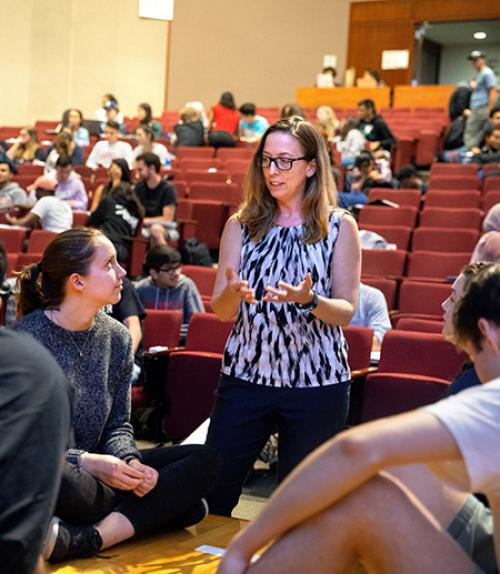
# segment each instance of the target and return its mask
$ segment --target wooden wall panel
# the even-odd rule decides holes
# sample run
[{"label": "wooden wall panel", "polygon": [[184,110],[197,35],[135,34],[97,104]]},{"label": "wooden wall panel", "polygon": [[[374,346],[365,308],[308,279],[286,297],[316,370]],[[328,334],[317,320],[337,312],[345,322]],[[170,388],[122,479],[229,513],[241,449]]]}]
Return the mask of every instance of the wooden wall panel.
[{"label": "wooden wall panel", "polygon": [[[416,25],[425,21],[434,22],[445,21],[449,22],[482,19],[500,19],[500,1],[496,0],[415,0],[386,0],[371,2],[356,2],[351,4],[347,67],[355,67],[359,78],[367,68],[375,68],[381,71],[382,78],[388,85],[409,84],[412,78],[415,45],[414,34]],[[381,58],[382,50],[410,50],[409,66],[407,70],[381,70]]]}]

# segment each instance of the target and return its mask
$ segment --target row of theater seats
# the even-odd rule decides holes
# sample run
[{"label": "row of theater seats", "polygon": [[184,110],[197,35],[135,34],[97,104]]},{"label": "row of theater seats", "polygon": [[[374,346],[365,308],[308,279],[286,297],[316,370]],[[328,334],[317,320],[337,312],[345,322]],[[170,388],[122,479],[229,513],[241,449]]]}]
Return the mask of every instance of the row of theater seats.
[{"label": "row of theater seats", "polygon": [[[155,355],[150,355],[146,358],[151,361],[162,359],[164,366],[159,379],[149,384],[147,380],[144,387],[134,387],[133,402],[134,407],[147,406],[156,392],[158,404],[162,405],[162,414],[163,429],[172,440],[179,441],[186,437],[209,416],[212,407],[220,370],[224,345],[232,326],[232,321],[221,322],[212,313],[196,313],[191,318],[185,347],[177,347],[182,317],[182,313],[174,311],[149,311],[144,324],[144,337],[146,350],[151,345],[167,345],[171,350]],[[439,322],[432,322],[434,332],[415,332],[420,323],[407,319],[401,319],[396,329],[387,333],[383,342],[378,372],[369,372],[364,383],[361,405],[352,405],[354,410],[358,409],[358,423],[417,407],[440,399],[448,384],[458,375],[465,356],[461,354],[436,331],[441,328]],[[349,361],[354,378],[369,371],[372,329],[361,327],[345,327],[344,332],[349,345]]]}]

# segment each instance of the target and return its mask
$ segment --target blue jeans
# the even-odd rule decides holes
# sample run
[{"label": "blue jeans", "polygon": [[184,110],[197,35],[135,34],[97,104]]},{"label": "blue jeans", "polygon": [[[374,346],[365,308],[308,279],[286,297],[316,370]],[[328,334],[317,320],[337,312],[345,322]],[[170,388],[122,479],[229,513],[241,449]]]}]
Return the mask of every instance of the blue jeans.
[{"label": "blue jeans", "polygon": [[338,192],[339,206],[346,209],[353,206],[357,204],[365,204],[368,202],[368,198],[365,193],[360,191],[361,192],[351,192],[347,193],[343,192]]},{"label": "blue jeans", "polygon": [[284,388],[266,387],[222,374],[218,387],[206,443],[218,450],[222,458],[222,476],[208,498],[210,512],[229,516],[236,505],[245,479],[270,435],[277,429],[279,434],[278,463],[278,480],[282,481],[292,469],[313,450],[344,428],[348,412],[350,382],[340,383],[316,388]]}]

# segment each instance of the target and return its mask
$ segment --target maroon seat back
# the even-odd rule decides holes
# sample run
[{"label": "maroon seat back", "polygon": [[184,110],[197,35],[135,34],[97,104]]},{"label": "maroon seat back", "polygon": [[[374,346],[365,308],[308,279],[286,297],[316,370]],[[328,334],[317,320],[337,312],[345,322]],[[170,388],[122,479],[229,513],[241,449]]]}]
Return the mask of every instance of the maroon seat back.
[{"label": "maroon seat back", "polygon": [[214,313],[194,313],[190,319],[185,346],[185,351],[193,351],[217,353],[223,354],[227,339],[235,321],[220,321]]},{"label": "maroon seat back", "polygon": [[179,345],[180,330],[184,314],[180,311],[146,309],[147,315],[143,322],[144,334],[143,344],[146,350],[153,346],[165,346],[171,348]]},{"label": "maroon seat back", "polygon": [[426,251],[417,251],[410,254],[408,260],[408,277],[444,279],[448,277],[453,277],[458,276],[463,267],[468,264],[471,256],[471,252],[461,253],[445,253]]},{"label": "maroon seat back", "polygon": [[373,329],[368,327],[356,326],[348,326],[343,328],[343,332],[349,346],[348,361],[351,370],[357,370],[367,368],[370,366],[370,358],[373,334]]},{"label": "maroon seat back", "polygon": [[404,274],[407,252],[402,250],[372,250],[362,249],[362,274],[368,276],[401,276]]}]

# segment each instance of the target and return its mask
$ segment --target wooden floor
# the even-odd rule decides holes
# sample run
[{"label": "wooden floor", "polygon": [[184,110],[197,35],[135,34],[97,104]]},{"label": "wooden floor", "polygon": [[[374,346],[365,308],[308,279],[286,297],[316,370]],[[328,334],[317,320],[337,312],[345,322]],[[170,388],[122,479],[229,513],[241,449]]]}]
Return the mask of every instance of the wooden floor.
[{"label": "wooden floor", "polygon": [[47,570],[51,573],[68,574],[82,572],[93,574],[157,574],[161,573],[176,574],[210,574],[215,573],[220,557],[196,551],[195,548],[205,544],[225,549],[232,538],[248,522],[239,520],[210,515],[201,524],[185,530],[148,536],[142,539],[123,543],[101,553],[109,558],[94,558],[73,561],[70,565],[54,565]]}]

